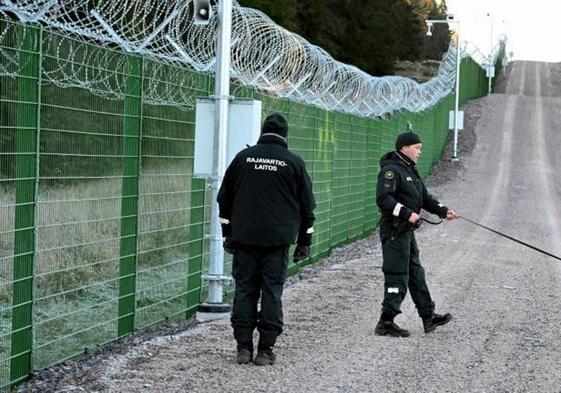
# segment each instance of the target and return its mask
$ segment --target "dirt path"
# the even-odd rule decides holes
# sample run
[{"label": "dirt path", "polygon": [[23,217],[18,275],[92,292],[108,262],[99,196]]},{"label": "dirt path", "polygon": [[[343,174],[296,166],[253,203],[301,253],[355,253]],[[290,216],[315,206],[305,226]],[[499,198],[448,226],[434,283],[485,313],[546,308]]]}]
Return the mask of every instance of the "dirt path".
[{"label": "dirt path", "polygon": [[[382,298],[381,249],[375,237],[356,245],[369,248],[365,257],[329,266],[288,287],[285,296],[286,331],[277,344],[278,363],[271,367],[241,366],[234,363],[234,343],[228,321],[201,324],[177,335],[158,338],[135,346],[126,352],[108,356],[86,371],[88,382],[72,379],[57,385],[59,391],[156,392],[555,392],[561,392],[561,333],[561,263],[457,219],[439,226],[426,225],[416,233],[437,311],[453,313],[454,321],[426,336],[409,296],[405,300],[402,314],[395,320],[413,333],[408,339],[377,337],[374,332]],[[559,147],[561,143],[561,64],[517,62],[510,67],[504,94],[494,94],[480,101],[482,112],[476,128],[477,142],[471,156],[461,156],[463,170],[449,182],[434,181],[431,190],[439,199],[465,216],[561,256],[561,184]]]}]

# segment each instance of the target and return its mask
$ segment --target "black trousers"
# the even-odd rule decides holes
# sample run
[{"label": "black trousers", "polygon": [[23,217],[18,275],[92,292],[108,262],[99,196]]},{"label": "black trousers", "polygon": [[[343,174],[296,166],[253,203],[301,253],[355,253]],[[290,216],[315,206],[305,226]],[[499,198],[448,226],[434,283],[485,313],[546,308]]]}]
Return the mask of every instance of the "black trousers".
[{"label": "black trousers", "polygon": [[[234,336],[239,346],[253,349],[252,339],[255,328],[260,332],[259,347],[264,348],[272,348],[283,329],[282,293],[287,274],[288,258],[288,252],[289,246],[271,247],[262,247],[237,244],[233,260],[232,275],[235,280],[235,291],[231,321],[234,332]],[[261,301],[260,310],[258,311],[259,298]]]},{"label": "black trousers", "polygon": [[433,314],[435,306],[430,294],[426,281],[424,268],[420,265],[419,252],[413,230],[398,231],[387,227],[385,231],[381,226],[381,235],[383,255],[383,270],[385,282],[384,287],[384,297],[382,311],[390,315],[395,316],[401,312],[400,307],[409,289],[413,301],[421,318],[427,318]]}]

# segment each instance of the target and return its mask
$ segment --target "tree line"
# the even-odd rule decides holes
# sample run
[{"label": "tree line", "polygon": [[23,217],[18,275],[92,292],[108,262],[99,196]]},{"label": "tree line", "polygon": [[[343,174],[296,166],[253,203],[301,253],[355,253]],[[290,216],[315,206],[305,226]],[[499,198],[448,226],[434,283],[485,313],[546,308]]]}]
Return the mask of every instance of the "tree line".
[{"label": "tree line", "polygon": [[379,76],[393,74],[396,60],[416,61],[429,59],[440,60],[447,49],[450,41],[450,34],[447,24],[438,24],[433,27],[431,37],[426,36],[425,19],[444,19],[447,12],[446,1],[426,0],[272,0],[238,0],[241,5],[263,11],[276,23],[295,33],[300,35],[313,44],[323,48],[338,61],[354,65],[372,75]]}]

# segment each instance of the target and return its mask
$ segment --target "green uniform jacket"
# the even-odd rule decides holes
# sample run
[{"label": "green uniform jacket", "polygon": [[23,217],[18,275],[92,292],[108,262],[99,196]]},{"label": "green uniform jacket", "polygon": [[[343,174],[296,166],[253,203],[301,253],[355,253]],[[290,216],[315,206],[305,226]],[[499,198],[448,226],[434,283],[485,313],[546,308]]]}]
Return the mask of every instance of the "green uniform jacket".
[{"label": "green uniform jacket", "polygon": [[394,151],[386,154],[381,158],[380,165],[381,169],[378,177],[377,192],[377,204],[382,213],[381,231],[397,217],[402,221],[407,221],[413,212],[418,213],[423,209],[442,218],[446,217],[448,208],[439,203],[439,201],[429,194],[416,168],[415,163],[402,153]]}]

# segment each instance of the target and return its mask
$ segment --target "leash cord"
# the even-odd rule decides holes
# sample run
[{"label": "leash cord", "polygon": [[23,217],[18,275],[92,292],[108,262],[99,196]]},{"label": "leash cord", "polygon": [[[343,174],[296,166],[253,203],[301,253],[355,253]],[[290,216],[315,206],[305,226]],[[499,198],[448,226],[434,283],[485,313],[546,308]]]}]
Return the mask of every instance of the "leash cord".
[{"label": "leash cord", "polygon": [[488,227],[462,216],[458,217],[474,225],[481,227],[503,237],[525,246],[541,253],[561,261],[561,258],[555,255],[540,249],[536,247],[515,238],[510,236]]},{"label": "leash cord", "polygon": [[438,221],[437,222],[431,221],[425,218],[421,217],[420,220],[422,220],[422,221],[432,225],[438,225],[442,223],[444,221],[441,219]]}]

